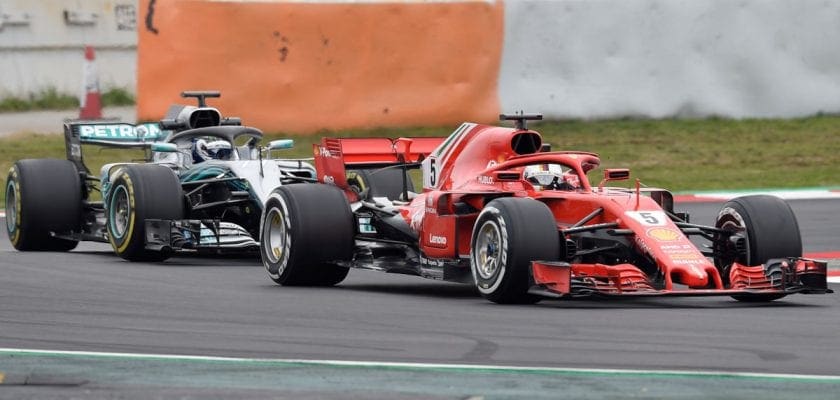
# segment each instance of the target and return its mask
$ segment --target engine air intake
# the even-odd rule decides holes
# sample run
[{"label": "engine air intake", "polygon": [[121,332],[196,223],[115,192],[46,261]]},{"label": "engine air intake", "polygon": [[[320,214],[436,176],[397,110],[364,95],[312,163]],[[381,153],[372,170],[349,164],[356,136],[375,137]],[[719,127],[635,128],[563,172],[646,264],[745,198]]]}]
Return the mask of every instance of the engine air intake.
[{"label": "engine air intake", "polygon": [[192,112],[189,117],[189,127],[193,129],[198,128],[216,126],[220,126],[221,116],[217,110],[210,108],[206,108],[204,109],[197,109]]},{"label": "engine air intake", "polygon": [[540,151],[542,142],[540,135],[535,132],[527,131],[516,133],[511,140],[511,149],[518,155],[532,154]]}]

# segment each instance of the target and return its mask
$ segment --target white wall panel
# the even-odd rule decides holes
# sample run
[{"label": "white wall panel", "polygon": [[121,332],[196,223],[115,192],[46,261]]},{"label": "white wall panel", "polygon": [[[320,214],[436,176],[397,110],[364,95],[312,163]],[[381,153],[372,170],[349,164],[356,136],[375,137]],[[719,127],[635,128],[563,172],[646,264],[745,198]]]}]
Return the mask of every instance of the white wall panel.
[{"label": "white wall panel", "polygon": [[134,91],[136,83],[136,60],[137,26],[142,24],[136,0],[0,0],[0,86],[0,98],[11,96],[26,96],[51,87],[63,93],[79,93],[82,88],[82,66],[84,59],[84,45],[90,45],[95,47],[101,88],[121,87]]},{"label": "white wall panel", "polygon": [[571,0],[546,1],[521,0],[505,2],[505,36],[499,87],[502,111],[522,110],[543,113],[550,117],[693,117],[714,115],[732,117],[792,117],[840,110],[840,1],[808,0]]}]

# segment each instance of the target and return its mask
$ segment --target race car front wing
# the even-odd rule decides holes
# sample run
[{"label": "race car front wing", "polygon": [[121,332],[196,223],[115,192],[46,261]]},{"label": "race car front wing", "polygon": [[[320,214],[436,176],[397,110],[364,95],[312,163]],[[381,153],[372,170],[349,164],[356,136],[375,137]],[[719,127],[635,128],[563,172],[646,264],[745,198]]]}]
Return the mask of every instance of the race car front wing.
[{"label": "race car front wing", "polygon": [[179,250],[183,249],[221,251],[258,251],[259,243],[249,234],[247,230],[237,224],[211,219],[162,220],[156,219],[145,220],[145,248],[149,250]]},{"label": "race car front wing", "polygon": [[827,262],[802,258],[771,259],[763,265],[747,266],[735,263],[729,269],[729,285],[725,288],[705,288],[701,289],[683,288],[667,290],[658,288],[656,284],[650,281],[647,275],[631,264],[608,265],[600,264],[570,264],[565,262],[547,261],[532,261],[531,268],[534,285],[529,292],[549,297],[579,297],[596,295],[629,297],[662,296],[766,295],[799,293],[808,294],[834,293],[827,285]]}]

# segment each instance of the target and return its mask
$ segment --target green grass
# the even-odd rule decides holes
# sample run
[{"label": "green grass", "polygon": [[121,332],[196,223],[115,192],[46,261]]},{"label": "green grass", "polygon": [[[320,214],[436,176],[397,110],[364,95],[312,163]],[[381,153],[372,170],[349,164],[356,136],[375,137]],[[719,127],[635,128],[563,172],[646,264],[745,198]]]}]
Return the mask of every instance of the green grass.
[{"label": "green grass", "polygon": [[628,120],[593,122],[573,121],[532,126],[544,133],[544,137],[558,149],[595,151],[601,155],[603,167],[630,167],[633,177],[639,178],[647,185],[668,188],[674,191],[773,188],[795,188],[840,185],[840,116],[819,116],[807,118],[782,120],[768,119],[729,120],[723,119],[689,120]]},{"label": "green grass", "polygon": [[27,98],[13,97],[7,97],[0,100],[0,112],[11,112],[37,110],[64,109],[68,109],[78,107],[79,103],[78,98],[72,95],[57,92],[56,88],[47,88],[36,94],[30,94]]},{"label": "green grass", "polygon": [[111,88],[101,94],[101,98],[103,106],[127,106],[135,104],[135,99],[133,95],[127,90],[123,88]]},{"label": "green grass", "polygon": [[[723,190],[777,188],[840,187],[840,116],[817,116],[798,119],[760,119],[646,120],[568,121],[533,123],[529,127],[542,132],[544,141],[552,144],[553,149],[591,151],[600,154],[603,168],[630,167],[633,178],[638,178],[646,185],[666,188],[676,192],[703,190]],[[48,157],[64,158],[65,152],[62,135],[19,135],[0,139],[0,168],[5,172],[16,159]],[[290,157],[311,157],[311,144],[323,136],[446,136],[457,127],[360,130],[325,132],[310,136],[291,136],[296,140],[295,148],[278,154]],[[88,165],[95,175],[103,163],[143,158],[142,152],[85,146],[84,155]],[[599,182],[602,168],[590,173],[590,180]],[[285,135],[270,133],[265,142]]]},{"label": "green grass", "polygon": [[[79,98],[75,95],[64,93],[60,93],[54,88],[48,88],[36,93],[34,93],[24,98],[20,97],[11,96],[0,99],[0,113],[5,112],[13,112],[43,110],[59,110],[79,108]],[[133,95],[127,90],[123,88],[112,88],[101,93],[101,99],[103,106],[120,106],[133,105],[135,102]]]}]

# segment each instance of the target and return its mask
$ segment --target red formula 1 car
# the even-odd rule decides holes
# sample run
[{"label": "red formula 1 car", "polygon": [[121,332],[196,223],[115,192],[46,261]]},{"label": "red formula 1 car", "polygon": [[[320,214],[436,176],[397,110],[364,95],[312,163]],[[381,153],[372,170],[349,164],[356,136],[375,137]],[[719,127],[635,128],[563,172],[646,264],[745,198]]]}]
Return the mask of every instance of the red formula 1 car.
[{"label": "red formula 1 car", "polygon": [[[600,164],[597,154],[574,151],[548,151],[537,132],[526,129],[526,122],[541,115],[500,116],[516,122],[516,129],[465,123],[446,138],[354,139],[325,138],[314,149],[319,184],[286,185],[271,193],[264,209],[261,227],[261,256],[271,278],[281,285],[333,285],[344,279],[350,267],[371,269],[474,284],[485,298],[498,303],[529,303],[545,297],[602,296],[727,295],[743,301],[769,301],[794,293],[828,293],[825,262],[802,258],[802,244],[796,218],[789,205],[779,198],[759,195],[734,198],[721,208],[714,227],[691,224],[687,214],[674,212],[672,195],[663,189],[607,187],[609,182],[629,179],[628,169],[606,169],[602,181],[594,187],[585,176]],[[409,168],[422,168],[423,192],[414,193]]]}]

